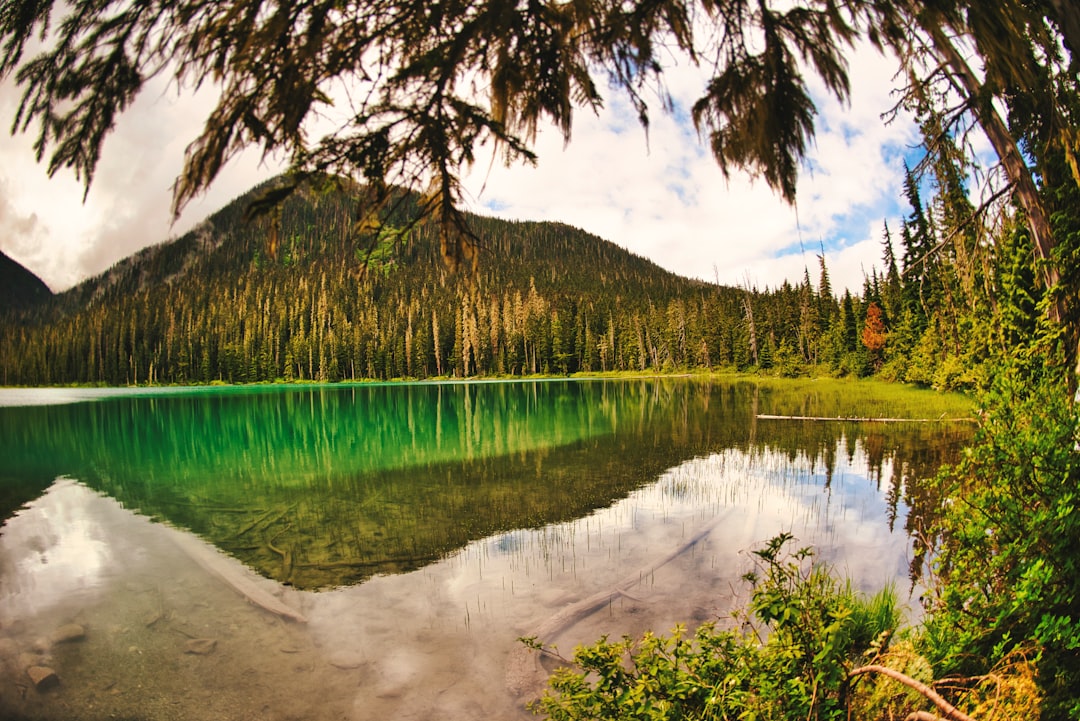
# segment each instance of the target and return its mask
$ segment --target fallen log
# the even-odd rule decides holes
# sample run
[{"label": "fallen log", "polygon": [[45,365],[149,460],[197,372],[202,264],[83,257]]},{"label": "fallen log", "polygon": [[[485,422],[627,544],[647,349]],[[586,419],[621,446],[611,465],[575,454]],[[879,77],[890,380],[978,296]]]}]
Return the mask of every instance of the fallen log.
[{"label": "fallen log", "polygon": [[636,570],[614,585],[564,607],[523,636],[511,651],[507,660],[506,675],[506,684],[509,690],[517,696],[537,697],[545,681],[546,673],[540,663],[540,653],[551,653],[543,649],[546,643],[574,625],[606,606],[613,600],[621,596],[636,600],[628,594],[631,588],[705,539],[725,516],[721,515],[704,524],[695,534],[673,551],[647,568]]},{"label": "fallen log", "polygon": [[424,565],[441,560],[442,556],[438,555],[419,555],[414,556],[386,557],[370,560],[310,562],[295,564],[300,568],[321,570],[326,569],[346,569],[350,568],[365,569],[397,564],[410,565]]},{"label": "fallen log", "polygon": [[848,422],[871,423],[937,423],[960,422],[975,422],[974,418],[938,418],[934,419],[920,418],[863,417],[840,416],[834,417],[783,415],[757,414],[755,419],[764,420],[789,420],[819,422]]},{"label": "fallen log", "polygon": [[250,577],[250,571],[233,559],[226,556],[191,534],[180,530],[162,526],[171,532],[170,536],[174,543],[202,568],[217,576],[252,603],[283,618],[305,624],[307,620],[303,615],[280,600]]}]

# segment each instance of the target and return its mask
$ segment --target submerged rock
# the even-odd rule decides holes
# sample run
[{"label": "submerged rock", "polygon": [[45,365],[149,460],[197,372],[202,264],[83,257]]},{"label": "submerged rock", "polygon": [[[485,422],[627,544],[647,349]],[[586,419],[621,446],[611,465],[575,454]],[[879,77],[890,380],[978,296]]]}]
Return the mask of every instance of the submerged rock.
[{"label": "submerged rock", "polygon": [[216,647],[217,639],[190,639],[185,646],[185,653],[197,655],[206,655],[212,653]]},{"label": "submerged rock", "polygon": [[56,629],[51,635],[50,640],[55,644],[73,642],[84,640],[86,636],[86,631],[84,627],[78,624],[71,623],[62,626]]},{"label": "submerged rock", "polygon": [[331,665],[339,669],[346,670],[358,669],[366,664],[366,659],[356,652],[344,651],[339,651],[332,654],[328,660]]},{"label": "submerged rock", "polygon": [[59,684],[60,679],[53,669],[45,666],[31,666],[26,671],[27,675],[31,680],[38,691],[45,691]]}]

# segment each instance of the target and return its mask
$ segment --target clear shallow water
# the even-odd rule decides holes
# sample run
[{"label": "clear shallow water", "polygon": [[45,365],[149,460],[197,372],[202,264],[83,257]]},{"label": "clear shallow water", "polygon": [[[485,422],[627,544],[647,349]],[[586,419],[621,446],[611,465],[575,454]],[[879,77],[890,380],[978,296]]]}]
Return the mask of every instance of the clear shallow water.
[{"label": "clear shallow water", "polygon": [[[655,381],[565,382],[237,389],[101,394],[93,401],[37,403],[37,391],[0,392],[0,490],[5,521],[0,531],[0,715],[6,718],[204,718],[241,719],[525,718],[522,702],[538,689],[539,676],[507,678],[522,657],[517,637],[555,628],[546,641],[565,651],[599,637],[724,618],[745,596],[746,553],[780,531],[792,531],[870,591],[894,580],[905,589],[911,547],[904,529],[908,512],[919,513],[916,478],[950,456],[969,430],[962,426],[842,424],[755,420],[794,401],[778,391],[668,379]],[[567,624],[551,623],[567,608],[636,577],[631,589]],[[305,617],[292,622],[250,603],[213,569]],[[802,392],[797,404],[812,416],[855,415],[832,398]],[[27,663],[49,663],[61,684],[42,694],[31,687],[23,670]],[[54,644],[49,635],[72,621],[87,629],[82,641]],[[186,653],[193,638],[213,641],[210,654]],[[703,528],[704,540],[654,569]]]}]

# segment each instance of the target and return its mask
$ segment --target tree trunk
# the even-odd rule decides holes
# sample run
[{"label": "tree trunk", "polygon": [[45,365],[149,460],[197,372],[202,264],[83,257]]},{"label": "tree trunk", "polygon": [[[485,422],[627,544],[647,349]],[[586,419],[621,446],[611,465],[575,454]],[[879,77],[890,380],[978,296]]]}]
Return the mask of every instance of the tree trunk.
[{"label": "tree trunk", "polygon": [[[1053,262],[1052,254],[1056,244],[1047,214],[1030,171],[1020,153],[1016,142],[1002,118],[990,101],[980,99],[984,92],[982,84],[940,26],[927,23],[926,30],[942,60],[948,65],[970,100],[980,125],[994,149],[1026,215],[1037,257],[1041,261],[1042,275],[1048,291],[1058,285],[1061,279],[1059,270]],[[1074,369],[1067,383],[1070,390],[1080,401],[1078,382],[1080,376],[1080,333],[1070,324],[1065,327],[1066,351],[1072,356],[1066,360]],[[1049,319],[1062,324],[1066,319],[1064,304],[1060,298],[1047,309]],[[1080,23],[1077,12],[1065,13],[1073,22],[1075,31]]]},{"label": "tree trunk", "polygon": [[759,364],[759,352],[757,342],[757,336],[752,305],[749,294],[749,289],[742,299],[744,310],[748,325],[749,340],[750,350],[754,366]]},{"label": "tree trunk", "polygon": [[[1013,185],[1017,197],[1026,214],[1037,256],[1042,262],[1043,277],[1047,288],[1052,288],[1060,282],[1060,272],[1052,262],[1052,252],[1056,245],[1048,218],[1030,171],[1020,154],[1017,144],[1000,115],[990,102],[978,100],[983,93],[982,84],[939,25],[925,28],[942,60],[948,65],[970,100],[980,125],[999,158],[1008,179]],[[1062,321],[1063,315],[1059,303],[1049,309],[1051,320]]]}]

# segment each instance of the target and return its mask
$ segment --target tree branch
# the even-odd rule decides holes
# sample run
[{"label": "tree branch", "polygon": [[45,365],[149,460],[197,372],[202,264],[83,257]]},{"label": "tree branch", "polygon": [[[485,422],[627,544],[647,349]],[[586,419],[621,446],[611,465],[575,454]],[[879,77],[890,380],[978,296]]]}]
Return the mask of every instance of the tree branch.
[{"label": "tree branch", "polygon": [[939,252],[955,238],[958,234],[964,230],[990,206],[1008,192],[1014,188],[1014,184],[1010,182],[1004,187],[996,192],[984,202],[962,223],[950,232],[948,236],[919,258],[913,261],[909,267],[905,269],[902,275],[906,275],[917,266],[924,263],[934,255]]},{"label": "tree branch", "polygon": [[[975,721],[971,717],[958,710],[932,688],[896,670],[883,666],[874,664],[857,668],[848,673],[848,677],[852,678],[861,675],[873,673],[881,674],[899,682],[911,688],[932,702],[944,714],[941,718],[953,721]],[[938,718],[926,712],[919,711],[910,714],[905,721],[939,721]]]},{"label": "tree branch", "polygon": [[[1042,268],[1045,284],[1048,289],[1054,288],[1060,281],[1060,274],[1053,262],[1053,251],[1056,245],[1049,219],[1041,200],[1030,170],[1021,155],[1016,142],[1002,118],[990,102],[981,102],[974,106],[978,121],[999,158],[1008,178],[1015,187],[1018,199],[1025,211],[1038,259],[1043,261]],[[923,29],[927,32],[939,57],[950,66],[965,95],[973,99],[983,97],[985,89],[941,27],[926,25]],[[1048,308],[1051,320],[1060,322],[1064,316],[1064,309],[1057,303]]]},{"label": "tree branch", "polygon": [[924,711],[916,711],[909,714],[905,719],[905,721],[941,721],[941,718],[931,713]]}]

